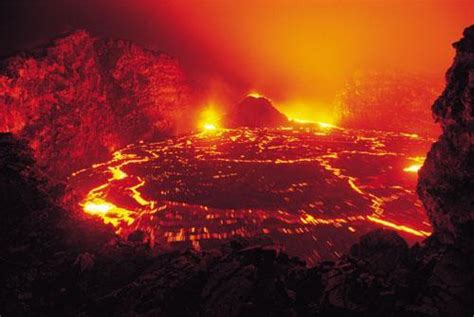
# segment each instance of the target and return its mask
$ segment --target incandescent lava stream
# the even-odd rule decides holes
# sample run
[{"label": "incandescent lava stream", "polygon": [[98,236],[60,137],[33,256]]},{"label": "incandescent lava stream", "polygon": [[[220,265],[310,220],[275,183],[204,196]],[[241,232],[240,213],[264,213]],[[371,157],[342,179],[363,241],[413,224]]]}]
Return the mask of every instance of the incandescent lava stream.
[{"label": "incandescent lava stream", "polygon": [[237,236],[268,236],[285,247],[290,254],[304,257],[309,265],[321,259],[338,258],[363,234],[375,228],[384,227],[396,230],[411,242],[419,241],[430,235],[431,227],[415,191],[417,172],[423,161],[423,157],[433,140],[413,134],[347,129],[322,124],[315,127],[211,129],[201,133],[154,143],[139,143],[115,152],[111,160],[74,173],[68,182],[83,197],[80,206],[85,213],[97,216],[114,226],[118,234],[125,236],[136,230],[146,231],[151,243],[168,244],[179,248],[191,245],[197,249],[212,247],[218,242]]}]

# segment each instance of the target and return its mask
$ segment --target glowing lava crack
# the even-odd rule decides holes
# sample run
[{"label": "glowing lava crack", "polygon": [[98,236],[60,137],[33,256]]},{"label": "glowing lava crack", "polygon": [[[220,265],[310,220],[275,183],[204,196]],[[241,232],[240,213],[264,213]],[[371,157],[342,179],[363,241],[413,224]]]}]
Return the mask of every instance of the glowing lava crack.
[{"label": "glowing lava crack", "polygon": [[119,234],[126,236],[137,229],[147,232],[151,242],[172,244],[176,247],[192,246],[202,248],[213,246],[221,240],[237,236],[268,235],[275,241],[284,245],[289,253],[304,257],[310,264],[322,258],[338,258],[361,234],[380,226],[397,230],[410,241],[416,241],[430,234],[431,228],[415,193],[416,171],[432,141],[415,135],[374,131],[350,130],[334,127],[320,128],[245,129],[219,130],[155,143],[132,145],[114,153],[113,160],[73,173],[69,182],[84,198],[80,206],[86,213],[96,216],[113,225]]}]

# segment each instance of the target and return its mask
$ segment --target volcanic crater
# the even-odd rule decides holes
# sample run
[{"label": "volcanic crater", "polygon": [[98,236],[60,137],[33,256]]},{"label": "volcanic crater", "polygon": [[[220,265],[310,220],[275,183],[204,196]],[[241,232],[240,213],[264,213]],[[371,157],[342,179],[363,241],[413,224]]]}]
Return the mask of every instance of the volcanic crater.
[{"label": "volcanic crater", "polygon": [[416,168],[422,161],[422,155],[433,141],[413,134],[347,129],[331,126],[317,126],[307,127],[267,128],[243,128],[214,130],[154,143],[144,143],[128,146],[114,153],[111,160],[77,172],[69,179],[69,183],[82,198],[80,205],[84,212],[103,218],[104,222],[112,224],[117,232],[125,237],[137,230],[146,232],[154,242],[186,247],[204,248],[215,247],[217,242],[238,236],[249,237],[266,235],[287,248],[288,253],[304,257],[310,265],[323,258],[337,258],[347,251],[358,237],[374,228],[385,227],[397,230],[411,242],[419,241],[429,235],[431,230],[424,211],[415,193],[416,179]]},{"label": "volcanic crater", "polygon": [[[473,169],[472,133],[474,25],[464,30],[464,38],[454,44],[457,55],[447,75],[447,87],[433,106],[433,114],[444,130],[438,141],[417,134],[345,128],[322,122],[305,125],[280,116],[268,103],[265,112],[251,110],[231,130],[206,121],[202,132],[190,134],[176,133],[188,108],[189,89],[175,60],[144,50],[126,41],[100,40],[82,32],[70,35],[35,55],[21,55],[4,61],[6,71],[0,75],[0,112],[0,154],[1,244],[0,314],[84,316],[121,315],[157,315],[170,316],[357,315],[464,316],[473,311]],[[252,115],[259,113],[273,113],[272,120],[254,121]],[[69,174],[66,184],[56,181]]]}]

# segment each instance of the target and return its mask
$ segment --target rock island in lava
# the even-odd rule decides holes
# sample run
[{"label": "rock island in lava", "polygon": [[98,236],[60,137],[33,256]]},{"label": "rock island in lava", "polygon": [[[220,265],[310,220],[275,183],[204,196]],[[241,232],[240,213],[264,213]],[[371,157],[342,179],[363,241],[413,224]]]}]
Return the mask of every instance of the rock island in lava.
[{"label": "rock island in lava", "polygon": [[271,129],[261,128],[245,128],[214,130],[155,143],[143,143],[132,145],[115,152],[112,160],[77,172],[71,176],[70,183],[81,196],[80,206],[84,212],[103,218],[104,222],[112,224],[119,234],[126,236],[136,231],[144,232],[151,242],[182,247],[208,248],[223,240],[238,236],[268,236],[283,246],[290,254],[304,257],[310,264],[322,259],[339,257],[363,234],[377,227],[386,227],[397,230],[410,241],[419,241],[430,234],[431,228],[415,192],[417,171],[432,140],[413,134],[345,129],[324,124],[315,126]]}]

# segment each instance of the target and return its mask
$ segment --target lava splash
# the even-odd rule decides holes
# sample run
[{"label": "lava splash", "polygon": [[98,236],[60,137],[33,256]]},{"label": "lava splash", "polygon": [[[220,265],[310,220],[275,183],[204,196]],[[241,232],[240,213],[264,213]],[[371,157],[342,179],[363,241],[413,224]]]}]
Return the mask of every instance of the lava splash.
[{"label": "lava splash", "polygon": [[88,214],[98,216],[115,227],[118,234],[125,236],[136,230],[146,231],[151,243],[171,244],[175,247],[192,246],[196,248],[212,247],[222,240],[238,236],[250,237],[264,235],[283,245],[290,254],[304,257],[309,265],[321,259],[338,258],[363,234],[377,227],[386,227],[399,231],[409,242],[418,241],[429,235],[432,230],[415,192],[417,171],[432,140],[412,134],[348,129],[321,125],[314,127],[267,129],[257,128],[219,129],[160,142],[131,145],[114,153],[113,159],[74,173],[70,179],[70,184],[83,198],[80,208]]}]

